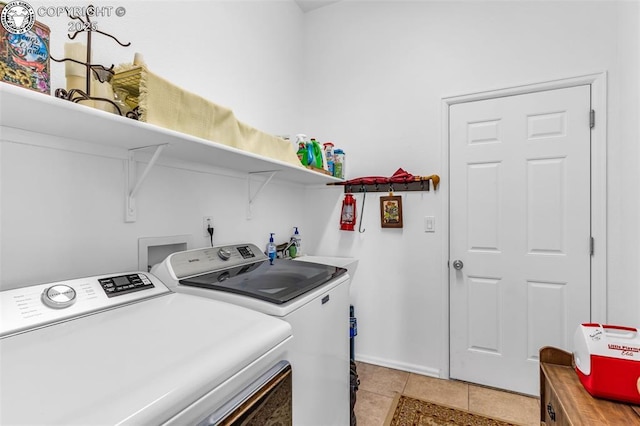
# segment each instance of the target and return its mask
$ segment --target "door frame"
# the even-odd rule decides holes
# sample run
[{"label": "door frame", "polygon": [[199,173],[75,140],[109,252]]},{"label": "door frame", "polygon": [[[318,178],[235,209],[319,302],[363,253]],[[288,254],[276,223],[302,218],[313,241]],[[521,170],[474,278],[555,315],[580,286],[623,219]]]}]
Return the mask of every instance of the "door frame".
[{"label": "door frame", "polygon": [[[591,130],[591,235],[595,241],[593,253],[591,257],[591,322],[607,323],[607,168],[607,71],[598,73],[543,82],[467,94],[445,97],[441,98],[441,151],[442,155],[441,168],[444,179],[440,182],[442,198],[442,251],[446,260],[442,266],[442,338],[443,343],[440,366],[440,378],[450,379],[450,285],[449,278],[450,234],[449,137],[449,107],[456,104],[489,99],[585,85],[591,85],[591,109],[595,111],[595,125]],[[585,120],[589,119],[585,111]]]}]

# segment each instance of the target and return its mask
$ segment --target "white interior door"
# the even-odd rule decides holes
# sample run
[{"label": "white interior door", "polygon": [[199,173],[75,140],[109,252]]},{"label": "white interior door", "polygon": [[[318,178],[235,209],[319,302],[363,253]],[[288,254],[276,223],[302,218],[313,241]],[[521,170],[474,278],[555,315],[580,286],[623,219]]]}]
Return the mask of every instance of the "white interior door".
[{"label": "white interior door", "polygon": [[572,87],[450,105],[450,374],[452,378],[538,396],[538,350],[548,345],[571,350],[573,334],[578,325],[590,320],[590,85]]}]

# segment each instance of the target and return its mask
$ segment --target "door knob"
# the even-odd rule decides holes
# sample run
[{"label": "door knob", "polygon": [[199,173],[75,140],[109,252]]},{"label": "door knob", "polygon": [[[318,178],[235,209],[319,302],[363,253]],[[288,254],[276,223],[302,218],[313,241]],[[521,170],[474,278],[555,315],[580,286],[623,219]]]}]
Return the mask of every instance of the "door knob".
[{"label": "door knob", "polygon": [[455,260],[454,259],[453,264],[454,269],[459,270],[461,270],[462,269],[464,265],[462,261],[460,260]]}]

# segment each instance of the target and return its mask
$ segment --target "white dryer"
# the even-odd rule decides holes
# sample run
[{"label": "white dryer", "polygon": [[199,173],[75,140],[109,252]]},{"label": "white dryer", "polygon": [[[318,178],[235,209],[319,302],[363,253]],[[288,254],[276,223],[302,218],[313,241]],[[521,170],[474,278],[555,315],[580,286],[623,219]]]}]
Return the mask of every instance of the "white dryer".
[{"label": "white dryer", "polygon": [[[291,373],[287,358],[292,329],[287,322],[234,305],[172,292],[151,274],[135,272],[110,276],[100,276],[32,286],[0,292],[0,384],[0,425],[162,425],[211,424],[244,416],[255,418],[276,418],[291,425]],[[239,408],[243,403],[252,409]]]},{"label": "white dryer", "polygon": [[345,269],[333,266],[282,259],[276,259],[272,265],[261,249],[252,244],[236,244],[179,252],[173,254],[151,270],[174,291],[227,302],[249,308],[284,320],[292,325],[293,337],[289,360],[293,369],[293,420],[295,426],[341,426],[350,424],[349,313],[349,276]]}]

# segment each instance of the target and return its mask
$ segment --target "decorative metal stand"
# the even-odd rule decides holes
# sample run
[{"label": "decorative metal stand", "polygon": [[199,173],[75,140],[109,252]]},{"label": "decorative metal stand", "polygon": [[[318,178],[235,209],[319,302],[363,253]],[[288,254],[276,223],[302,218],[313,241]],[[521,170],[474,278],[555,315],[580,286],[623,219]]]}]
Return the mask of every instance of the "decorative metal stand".
[{"label": "decorative metal stand", "polygon": [[[70,58],[57,59],[50,55],[51,60],[58,62],[64,62],[68,61],[83,65],[86,69],[86,86],[84,91],[80,89],[72,89],[68,91],[61,88],[56,89],[55,96],[76,103],[87,100],[106,102],[114,106],[119,115],[123,116],[123,111],[117,103],[110,99],[99,97],[91,96],[91,76],[92,72],[100,83],[110,82],[115,73],[113,64],[108,68],[102,65],[91,63],[92,33],[95,32],[111,38],[124,47],[128,47],[131,43],[124,44],[112,35],[99,30],[92,24],[88,12],[94,5],[90,5],[87,9],[87,13],[84,19],[79,16],[74,16],[69,13],[69,18],[80,21],[82,30],[76,30],[73,35],[69,34],[69,39],[74,40],[79,33],[83,32],[87,32],[86,62],[83,62]],[[138,107],[125,113],[126,117],[138,120],[139,118]]]}]

